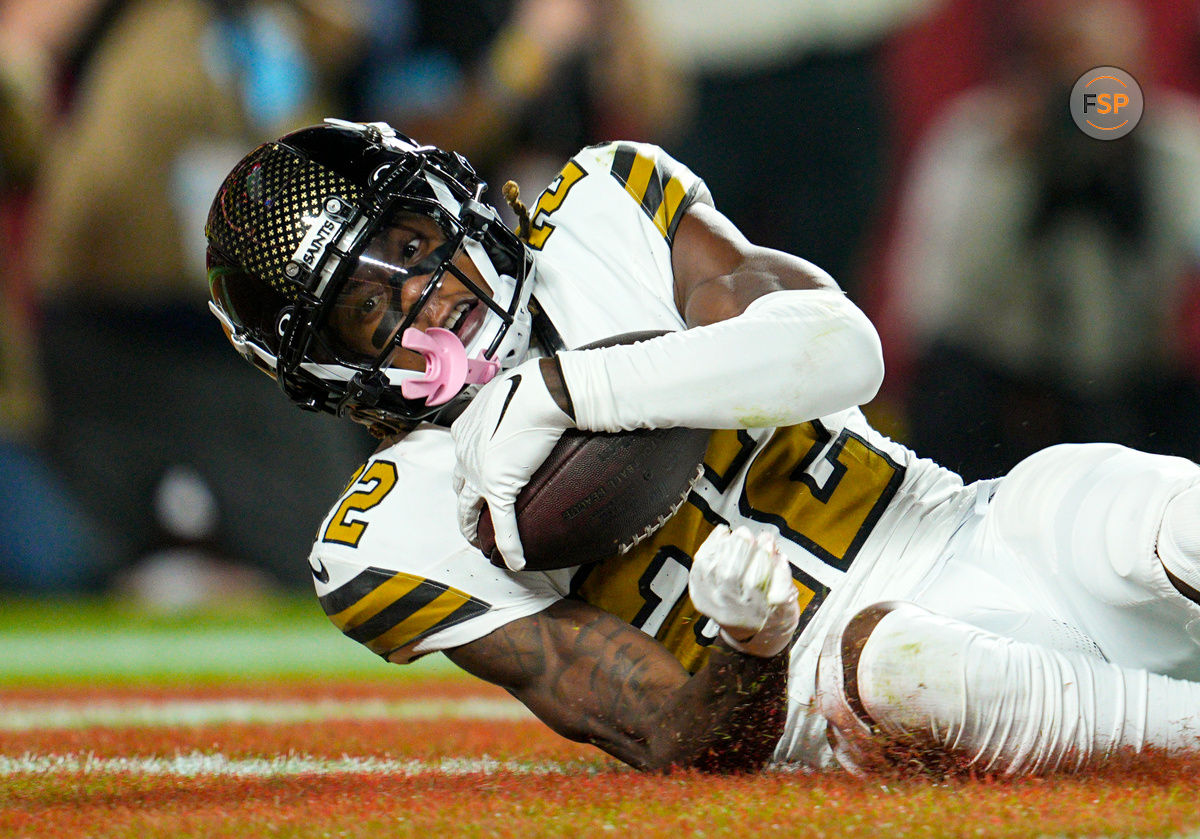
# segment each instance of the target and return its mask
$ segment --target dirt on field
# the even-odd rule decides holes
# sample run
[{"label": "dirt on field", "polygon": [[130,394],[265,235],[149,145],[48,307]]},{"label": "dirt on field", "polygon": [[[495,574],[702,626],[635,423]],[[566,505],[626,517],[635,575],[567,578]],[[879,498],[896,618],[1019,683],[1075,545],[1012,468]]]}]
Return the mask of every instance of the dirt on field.
[{"label": "dirt on field", "polygon": [[635,774],[587,746],[567,742],[549,731],[500,690],[458,679],[369,684],[241,684],[232,689],[155,687],[20,689],[0,692],[0,835],[20,837],[153,837],[604,836],[867,836],[1185,836],[1200,829],[1200,762],[1149,761],[1086,776],[1006,781],[988,778],[859,781],[839,773],[772,772],[750,777],[712,777],[684,771],[664,776]]}]

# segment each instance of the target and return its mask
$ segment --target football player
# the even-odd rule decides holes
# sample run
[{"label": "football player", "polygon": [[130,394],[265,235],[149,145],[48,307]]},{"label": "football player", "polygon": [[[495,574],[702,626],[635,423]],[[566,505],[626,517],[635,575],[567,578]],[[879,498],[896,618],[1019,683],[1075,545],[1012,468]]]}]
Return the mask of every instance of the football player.
[{"label": "football player", "polygon": [[[821,269],[795,256],[753,245],[717,208],[700,178],[655,146],[618,142],[588,147],[571,159],[528,211],[510,184],[505,193],[521,221],[515,234],[482,199],[485,187],[461,156],[416,143],[386,125],[330,121],[254,149],[229,175],[213,202],[207,228],[212,309],[239,353],[273,377],[293,403],[363,423],[384,440],[322,522],[309,560],[320,602],[334,625],[390,662],[404,663],[439,650],[465,670],[508,689],[553,729],[641,768],[755,769],[771,761],[874,771],[920,753],[989,771],[1024,773],[1092,766],[1121,751],[1200,751],[1200,571],[1200,466],[1108,445],[1060,446],[1031,457],[1003,479],[971,484],[873,430],[856,407],[872,398],[883,377],[881,351],[873,326]],[[526,571],[513,500],[566,428],[609,431],[675,426],[714,429],[701,478],[675,516],[629,553],[582,568]],[[471,541],[486,501],[506,568],[491,565]],[[641,344],[569,350],[620,332],[669,330]]]}]

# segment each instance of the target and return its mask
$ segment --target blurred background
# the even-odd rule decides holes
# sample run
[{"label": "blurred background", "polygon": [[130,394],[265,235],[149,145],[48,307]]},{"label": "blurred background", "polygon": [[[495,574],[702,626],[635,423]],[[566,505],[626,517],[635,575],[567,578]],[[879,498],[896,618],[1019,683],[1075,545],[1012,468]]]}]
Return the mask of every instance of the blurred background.
[{"label": "blurred background", "polygon": [[[388,121],[419,140],[463,152],[495,187],[513,177],[530,202],[572,153],[587,143],[626,138],[659,143],[707,181],[719,206],[756,242],[792,251],[828,269],[878,324],[889,370],[883,393],[865,410],[882,430],[972,479],[1002,474],[1024,455],[1055,442],[1107,440],[1200,460],[1200,107],[1200,3],[1176,0],[563,0],[0,0],[0,594],[112,593],[167,612],[309,587],[306,557],[318,521],[373,443],[365,431],[292,409],[280,392],[233,353],[206,308],[202,222],[222,176],[254,145],[327,116]],[[1079,75],[1100,64],[1131,72],[1145,91],[1145,116],[1132,135],[1107,143],[1086,138],[1071,122],[1066,97]]]}]

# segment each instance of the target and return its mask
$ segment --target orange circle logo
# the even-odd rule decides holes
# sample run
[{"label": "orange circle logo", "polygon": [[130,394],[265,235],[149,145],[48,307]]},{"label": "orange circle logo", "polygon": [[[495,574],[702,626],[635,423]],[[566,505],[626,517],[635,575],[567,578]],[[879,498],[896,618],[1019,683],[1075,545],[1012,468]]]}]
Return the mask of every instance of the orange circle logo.
[{"label": "orange circle logo", "polygon": [[1089,70],[1078,79],[1071,92],[1070,109],[1072,117],[1078,128],[1091,138],[1102,140],[1113,140],[1126,136],[1136,127],[1142,116],[1144,108],[1144,97],[1140,86],[1131,74],[1117,67],[1101,66]]}]

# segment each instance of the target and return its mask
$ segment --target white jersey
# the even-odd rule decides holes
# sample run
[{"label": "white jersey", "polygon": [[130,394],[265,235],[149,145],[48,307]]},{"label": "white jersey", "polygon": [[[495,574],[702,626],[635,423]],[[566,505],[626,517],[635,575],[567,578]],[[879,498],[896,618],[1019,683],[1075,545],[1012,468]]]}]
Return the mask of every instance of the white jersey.
[{"label": "white jersey", "polygon": [[[661,641],[691,673],[703,666],[717,629],[690,604],[686,579],[695,550],[718,523],[775,529],[790,563],[803,608],[802,631],[793,650],[789,723],[779,757],[817,763],[824,748],[824,725],[808,713],[820,640],[832,612],[909,590],[936,566],[949,538],[974,505],[975,493],[955,475],[874,431],[856,408],[796,426],[713,432],[701,480],[679,512],[651,538],[623,556],[575,570],[513,573],[494,567],[458,533],[452,480],[453,446],[448,430],[425,424],[374,455],[356,475],[321,527],[310,559],[322,605],[336,626],[380,655],[399,661],[469,643],[513,620],[536,613],[562,597],[577,597],[606,610]],[[635,330],[685,328],[675,301],[670,246],[681,217],[694,202],[711,202],[707,188],[694,174],[653,145],[616,143],[586,148],[570,161],[533,206],[530,244],[536,259],[534,295],[569,347]]]}]

